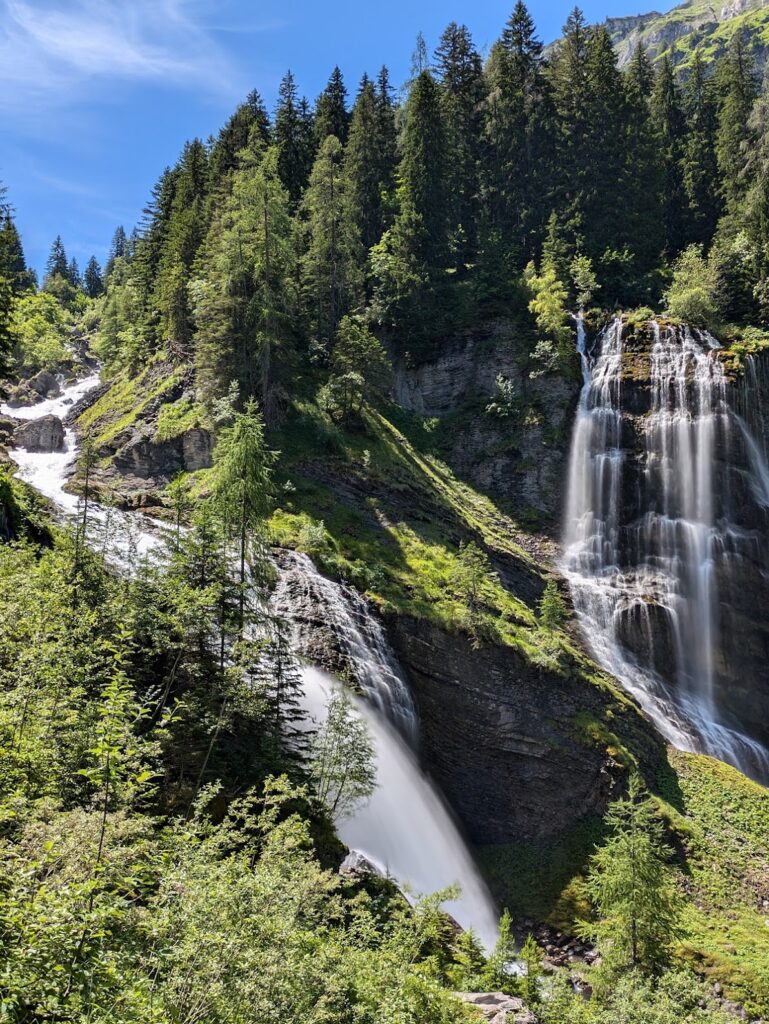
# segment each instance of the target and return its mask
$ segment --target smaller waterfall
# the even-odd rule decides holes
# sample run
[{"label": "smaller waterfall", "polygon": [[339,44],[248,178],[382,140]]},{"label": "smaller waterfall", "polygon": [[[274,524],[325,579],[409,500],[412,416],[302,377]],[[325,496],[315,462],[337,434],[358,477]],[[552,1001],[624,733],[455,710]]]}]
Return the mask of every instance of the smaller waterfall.
[{"label": "smaller waterfall", "polygon": [[418,732],[416,714],[406,681],[385,637],[381,624],[370,612],[365,600],[354,588],[333,582],[317,572],[310,558],[303,553],[287,551],[282,554],[278,582],[273,597],[273,605],[291,621],[298,647],[311,656],[319,652],[326,663],[329,652],[334,651],[334,668],[360,687],[369,702],[388,718],[412,745],[416,744]]},{"label": "smaller waterfall", "polygon": [[[279,560],[279,576],[273,601],[277,611],[292,623],[296,647],[311,660],[329,661],[328,645],[341,647],[342,667],[360,687],[364,698],[356,701],[358,712],[366,720],[376,748],[377,787],[370,800],[350,817],[337,822],[340,835],[345,842],[416,893],[428,893],[458,884],[462,896],[447,908],[464,928],[472,928],[489,950],[497,937],[497,913],[487,888],[441,795],[420,767],[416,753],[417,717],[407,685],[382,629],[357,591],[322,577],[306,555],[286,551]],[[307,708],[315,718],[321,718],[327,700],[337,680],[310,665],[304,669]]]}]

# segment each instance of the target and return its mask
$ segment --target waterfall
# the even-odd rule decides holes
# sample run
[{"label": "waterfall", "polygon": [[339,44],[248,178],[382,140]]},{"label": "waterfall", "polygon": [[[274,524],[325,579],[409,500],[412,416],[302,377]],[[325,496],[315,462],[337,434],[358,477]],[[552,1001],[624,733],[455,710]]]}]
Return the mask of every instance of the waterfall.
[{"label": "waterfall", "polygon": [[[417,717],[407,684],[377,619],[357,591],[322,577],[306,555],[287,551],[279,558],[278,581],[273,600],[276,610],[292,623],[296,648],[309,659],[302,669],[307,715],[317,723],[322,720],[327,700],[338,680],[312,666],[318,639],[337,648],[339,673],[360,688],[363,699],[353,697],[356,711],[366,721],[376,751],[377,787],[368,802],[337,823],[340,837],[412,893],[427,894],[456,884],[461,890],[460,898],[446,905],[461,926],[473,930],[487,949],[493,947],[497,934],[497,912],[467,846],[440,793],[420,767],[416,751],[418,732]],[[67,518],[78,511],[78,499],[64,490],[77,456],[76,434],[70,429],[65,434],[65,450],[58,453],[31,453],[18,449],[11,452],[23,478],[51,500]],[[159,549],[158,529],[143,516],[93,506],[89,507],[89,521],[103,532],[106,547],[116,523],[134,536],[133,547],[142,555]],[[62,417],[74,403],[98,384],[98,377],[90,377],[64,389],[61,397],[19,410],[0,405],[0,411],[26,420],[49,414]],[[110,542],[110,555],[119,566],[131,565],[129,556]]]},{"label": "waterfall", "polygon": [[[498,914],[466,844],[439,791],[421,769],[416,751],[418,727],[416,713],[407,684],[380,624],[356,590],[323,577],[306,555],[287,551],[278,559],[279,573],[273,601],[276,610],[291,622],[295,647],[310,658],[335,661],[343,674],[360,688],[364,699],[354,702],[367,724],[376,749],[377,787],[369,801],[337,824],[341,839],[416,893],[428,893],[454,885],[461,889],[460,898],[447,906],[461,926],[473,929],[488,950],[496,940]],[[306,706],[316,720],[322,719],[325,703],[338,681],[309,664],[304,670]]]},{"label": "waterfall", "polygon": [[[769,498],[769,470],[746,422],[729,407],[723,366],[714,353],[718,343],[706,332],[651,323],[651,346],[626,345],[623,322],[618,318],[601,332],[593,359],[587,356],[583,324],[578,321],[578,345],[585,373],[572,440],[564,531],[563,569],[570,583],[575,609],[594,655],[635,697],[667,740],[682,748],[707,752],[758,778],[769,778],[769,753],[730,711],[727,688],[721,679],[722,648],[718,610],[727,596],[721,590],[742,559],[755,558],[757,537],[731,520],[730,500],[734,471],[727,458],[734,447],[733,427],[740,432],[752,494]],[[629,387],[623,376],[635,378]]]}]

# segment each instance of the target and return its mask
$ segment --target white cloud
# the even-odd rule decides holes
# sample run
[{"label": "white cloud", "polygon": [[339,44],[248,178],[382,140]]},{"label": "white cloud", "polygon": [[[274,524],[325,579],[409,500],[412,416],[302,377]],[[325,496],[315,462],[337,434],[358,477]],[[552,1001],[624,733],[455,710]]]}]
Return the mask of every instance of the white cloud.
[{"label": "white cloud", "polygon": [[142,81],[183,85],[220,93],[239,90],[231,62],[197,17],[190,0],[27,0],[0,0],[0,107],[22,114],[42,104],[55,106],[75,98],[95,82]]}]

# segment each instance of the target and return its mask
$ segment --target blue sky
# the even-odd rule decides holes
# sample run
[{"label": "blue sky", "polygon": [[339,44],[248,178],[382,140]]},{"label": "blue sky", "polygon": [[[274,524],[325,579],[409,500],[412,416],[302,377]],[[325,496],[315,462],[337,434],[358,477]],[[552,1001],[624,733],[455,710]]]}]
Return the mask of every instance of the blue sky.
[{"label": "blue sky", "polygon": [[[213,135],[248,91],[256,86],[272,111],[280,78],[290,66],[301,90],[314,100],[337,62],[353,95],[363,71],[374,72],[386,62],[397,85],[407,76],[416,33],[422,31],[431,50],[445,25],[453,20],[467,24],[481,50],[495,41],[513,5],[513,0],[390,0],[380,3],[345,0],[122,0],[0,0],[0,178],[8,187],[30,264],[41,269],[54,236],[60,232],[69,254],[83,265],[92,252],[102,260],[116,224],[132,228],[161,169],[175,160],[186,139]],[[556,38],[574,0],[531,0],[530,7],[544,41]],[[638,13],[639,0],[586,0],[582,6],[591,22],[613,15]]]}]

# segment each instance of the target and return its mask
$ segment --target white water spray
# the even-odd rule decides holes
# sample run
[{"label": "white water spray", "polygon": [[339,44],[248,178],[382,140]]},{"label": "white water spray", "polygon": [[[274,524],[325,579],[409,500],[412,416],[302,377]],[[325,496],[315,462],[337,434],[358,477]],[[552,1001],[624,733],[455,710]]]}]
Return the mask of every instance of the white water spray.
[{"label": "white water spray", "polygon": [[[490,896],[469,851],[441,795],[421,769],[414,751],[418,725],[409,690],[381,627],[357,592],[320,576],[307,556],[288,552],[278,585],[284,589],[283,614],[302,604],[303,595],[322,608],[325,625],[342,649],[353,675],[366,700],[355,699],[356,710],[366,721],[376,749],[377,787],[371,799],[337,824],[342,839],[414,894],[425,894],[456,885],[461,888],[461,897],[446,906],[462,926],[473,931],[489,950],[497,936],[497,914]],[[63,490],[77,459],[76,435],[72,429],[66,431],[64,452],[50,454],[30,453],[18,448],[12,452],[23,479],[45,494],[69,519],[79,511],[78,498]],[[158,530],[141,515],[89,506],[89,521],[106,529],[119,524],[122,532],[133,530],[139,555],[159,548]],[[0,410],[18,418],[33,419],[50,414],[64,417],[71,406],[99,383],[95,375],[63,389],[61,397],[19,410],[1,406]],[[322,719],[327,699],[338,681],[308,665],[303,670],[307,711],[317,720]],[[120,565],[126,561],[112,544],[109,551]],[[293,617],[299,640],[302,636],[299,619]]]},{"label": "white water spray", "polygon": [[[571,586],[575,608],[596,658],[633,694],[667,740],[684,749],[703,750],[763,779],[769,777],[769,751],[723,719],[716,693],[716,655],[719,639],[718,564],[754,540],[720,517],[713,476],[718,446],[726,447],[733,416],[726,402],[726,382],[720,361],[711,354],[718,344],[705,332],[653,325],[654,337],[650,360],[651,410],[640,412],[622,394],[623,360],[645,358],[637,352],[626,354],[621,320],[617,319],[599,336],[594,362],[587,357],[583,326],[578,322],[578,346],[586,379],[580,397],[571,450],[562,566]],[[633,419],[645,435],[645,453],[629,453],[623,436]],[[769,493],[759,469],[760,451],[755,443],[747,451],[754,465],[752,487],[757,494]]]}]

